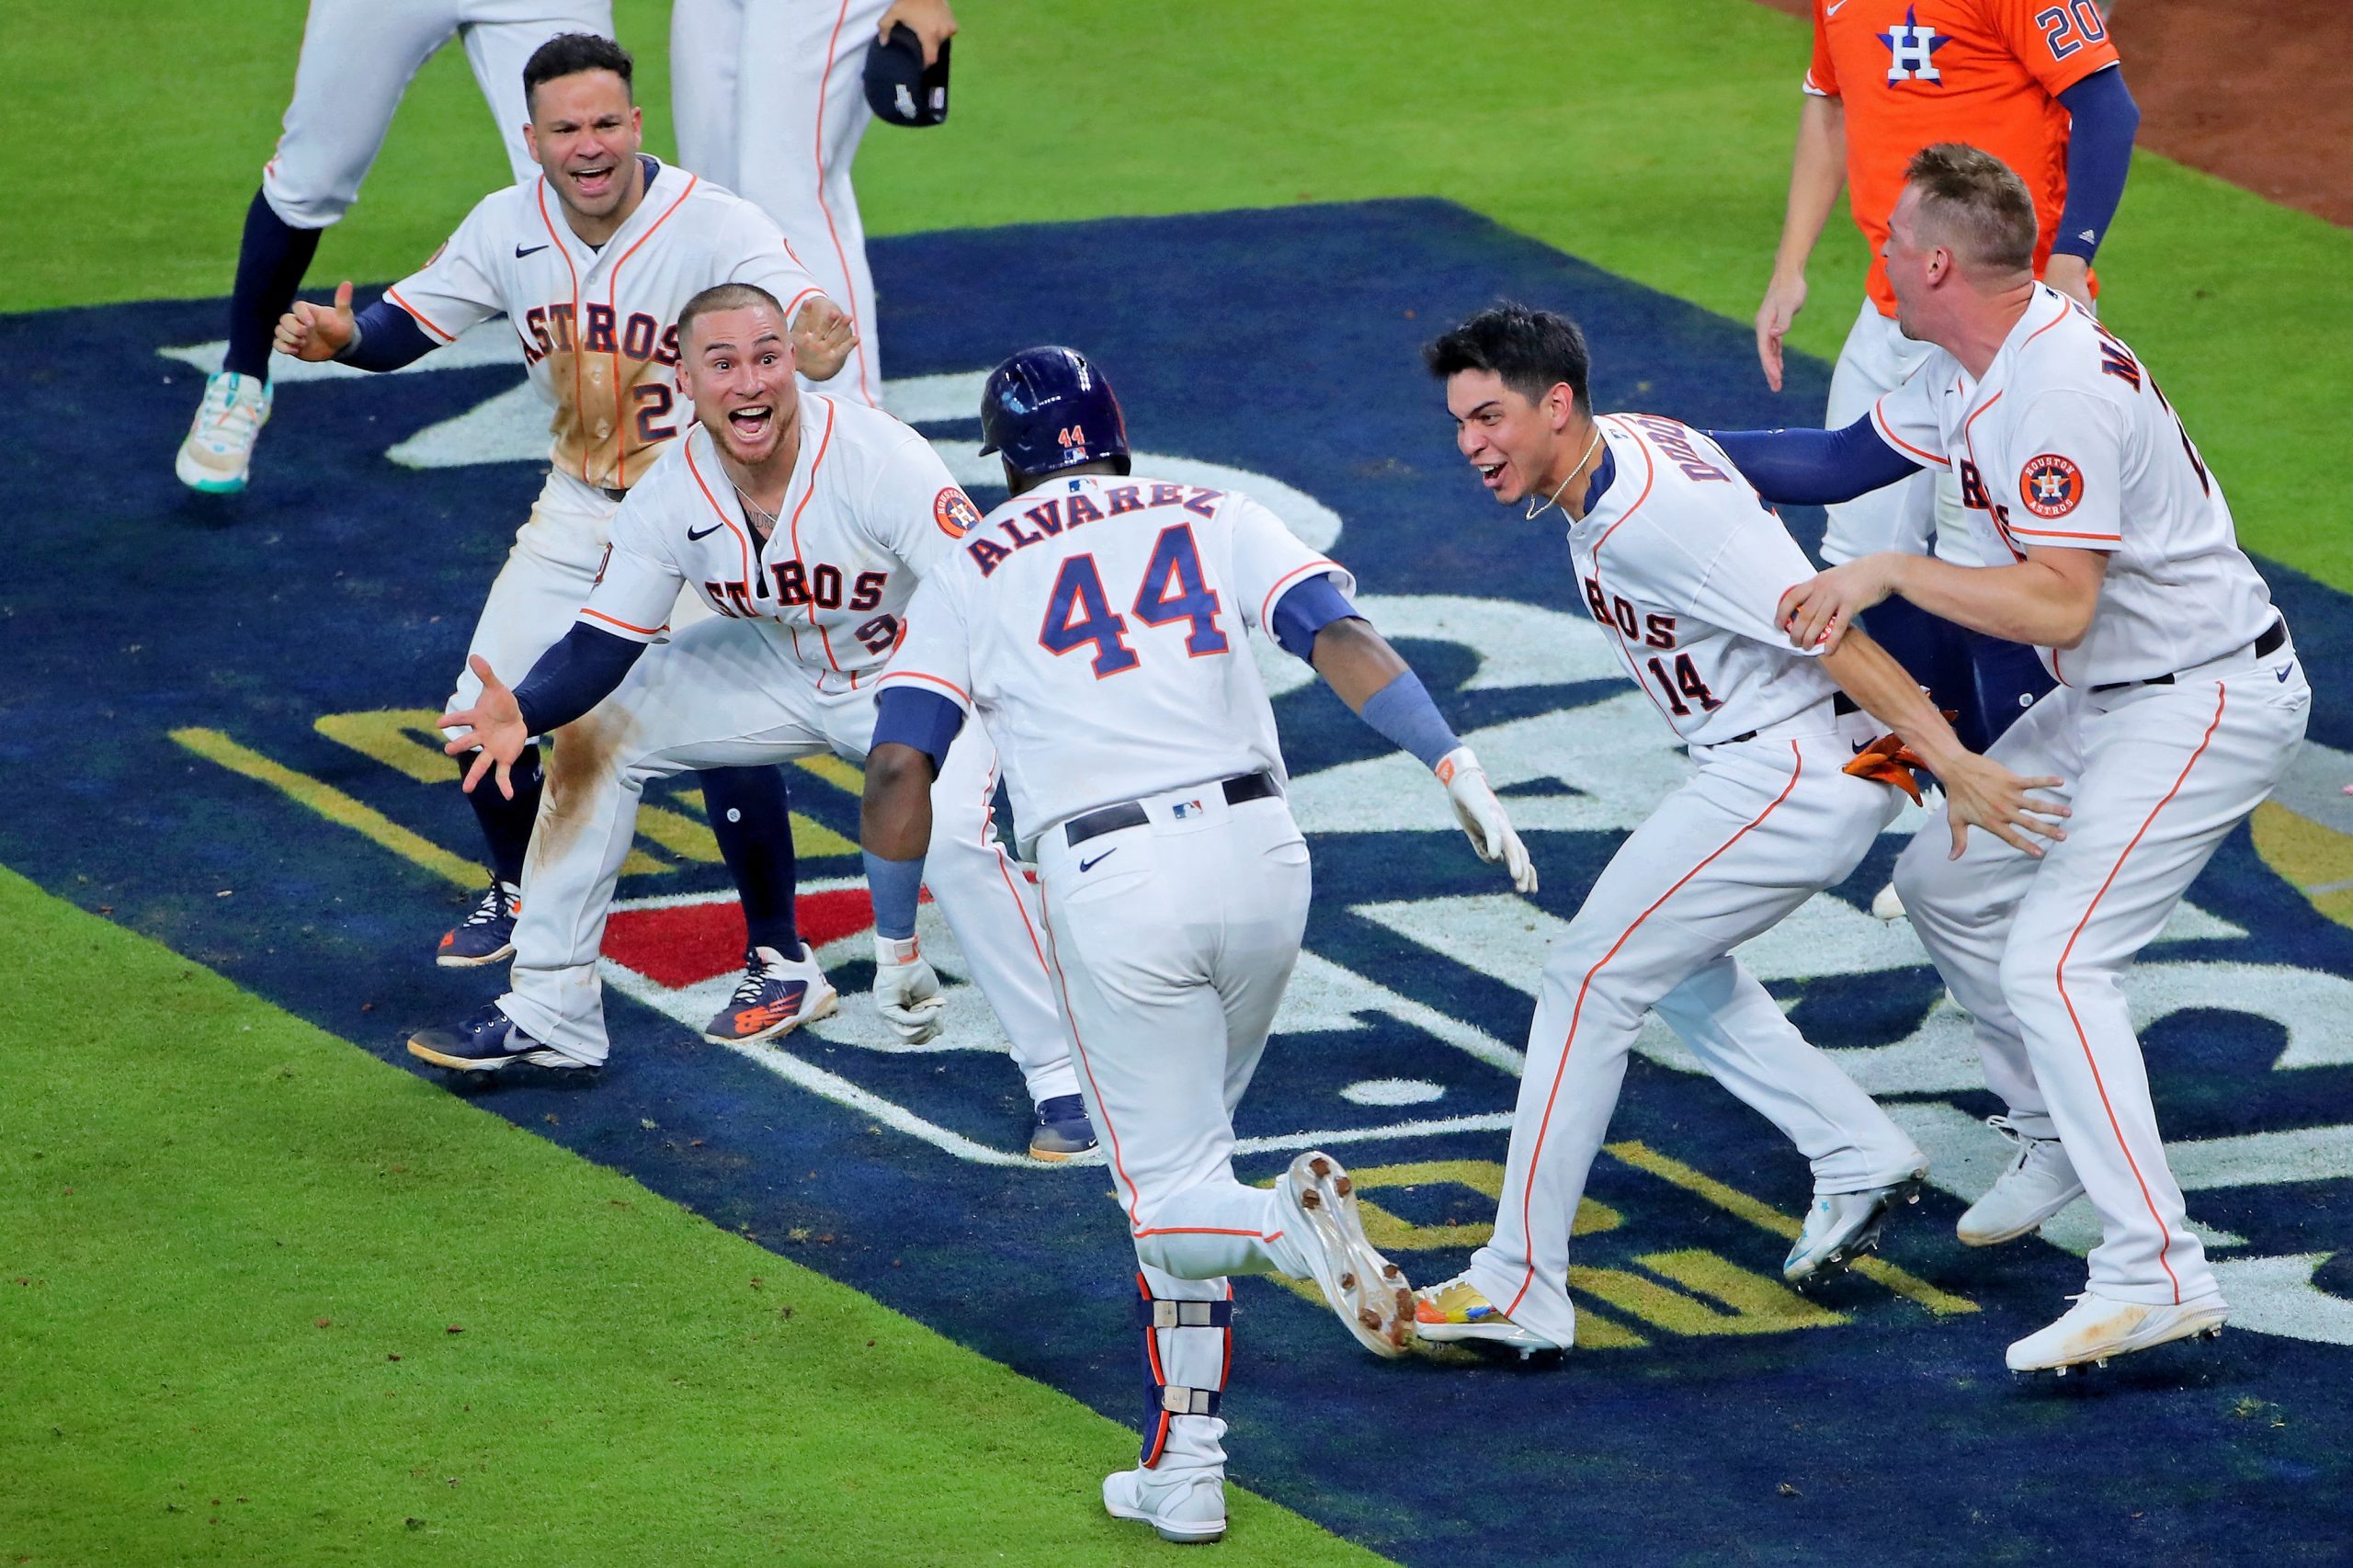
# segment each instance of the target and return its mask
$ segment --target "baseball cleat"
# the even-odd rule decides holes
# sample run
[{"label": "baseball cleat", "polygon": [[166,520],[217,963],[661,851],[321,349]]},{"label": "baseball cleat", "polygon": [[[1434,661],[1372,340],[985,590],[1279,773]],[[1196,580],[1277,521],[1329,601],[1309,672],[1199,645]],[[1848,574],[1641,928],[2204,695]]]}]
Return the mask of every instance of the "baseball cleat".
[{"label": "baseball cleat", "polygon": [[1049,1097],[1036,1106],[1037,1123],[1030,1134],[1028,1153],[1034,1159],[1051,1163],[1063,1162],[1095,1149],[1097,1142],[1080,1095],[1071,1094]]},{"label": "baseball cleat", "polygon": [[260,428],[269,418],[273,397],[269,382],[223,369],[208,377],[199,407],[175,460],[175,473],[183,483],[201,493],[223,494],[240,493],[247,483],[252,451]]},{"label": "baseball cleat", "polygon": [[1227,1525],[1221,1472],[1210,1469],[1170,1472],[1140,1469],[1111,1473],[1103,1480],[1103,1505],[1113,1517],[1150,1523],[1165,1540],[1182,1544],[1209,1543],[1221,1540]]},{"label": "baseball cleat", "polygon": [[1894,1183],[1851,1192],[1815,1195],[1800,1233],[1783,1264],[1784,1279],[1798,1284],[1809,1282],[1829,1268],[1852,1266],[1864,1251],[1876,1251],[1888,1216],[1902,1205],[1917,1204],[1927,1167],[1923,1160],[1913,1171]]},{"label": "baseball cleat", "polygon": [[1894,885],[1891,882],[1881,889],[1873,897],[1869,911],[1872,916],[1884,922],[1892,922],[1906,918],[1905,908]]},{"label": "baseball cleat", "polygon": [[442,937],[437,949],[435,963],[441,967],[462,968],[483,967],[514,956],[514,927],[519,913],[519,888],[494,880],[465,920]]},{"label": "baseball cleat", "polygon": [[2036,1138],[2018,1131],[2006,1116],[1988,1117],[1987,1123],[2018,1146],[2011,1165],[1958,1221],[1955,1233],[1963,1244],[1974,1246],[1993,1246],[2035,1231],[2086,1191],[2059,1140]]},{"label": "baseball cleat", "polygon": [[1435,1343],[1467,1343],[1493,1345],[1517,1350],[1523,1360],[1540,1352],[1565,1350],[1565,1346],[1541,1337],[1515,1324],[1462,1275],[1423,1290],[1415,1295],[1414,1319],[1415,1334],[1422,1339]]},{"label": "baseball cleat", "polygon": [[2069,1368],[2088,1362],[2103,1365],[2112,1357],[2196,1335],[2219,1336],[2230,1311],[2218,1293],[2180,1304],[2153,1304],[2119,1301],[2087,1291],[2073,1299],[2075,1304],[2054,1324],[2009,1346],[2006,1364],[2014,1372],[2052,1371],[2063,1376]]},{"label": "baseball cleat", "polygon": [[746,1044],[774,1040],[805,1024],[832,1016],[838,1010],[837,995],[804,943],[799,959],[788,960],[776,949],[756,946],[746,950],[746,971],[725,1007],[706,1025],[702,1039],[715,1044]]},{"label": "baseball cleat", "polygon": [[1404,1356],[1412,1330],[1414,1308],[1412,1290],[1401,1270],[1372,1247],[1364,1233],[1351,1179],[1336,1161],[1318,1150],[1299,1155],[1275,1186],[1278,1209],[1326,1301],[1358,1341],[1377,1355],[1389,1358]]},{"label": "baseball cleat", "polygon": [[408,1053],[435,1065],[465,1072],[494,1072],[515,1063],[569,1070],[596,1071],[602,1063],[585,1062],[531,1038],[494,1002],[453,1027],[425,1029],[412,1035],[407,1043]]}]

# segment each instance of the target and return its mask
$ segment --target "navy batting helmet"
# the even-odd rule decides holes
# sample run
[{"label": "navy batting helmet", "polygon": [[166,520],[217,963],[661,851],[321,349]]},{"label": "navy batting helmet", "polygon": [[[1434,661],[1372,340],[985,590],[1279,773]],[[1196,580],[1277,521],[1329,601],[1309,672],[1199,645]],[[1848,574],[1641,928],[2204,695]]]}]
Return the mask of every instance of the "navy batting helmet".
[{"label": "navy batting helmet", "polygon": [[1114,460],[1120,474],[1129,472],[1129,449],[1121,409],[1108,381],[1082,354],[1064,347],[1040,347],[1015,355],[992,371],[984,387],[981,413],[983,438],[981,453],[1000,452],[1014,471],[1034,477],[1097,460]]}]

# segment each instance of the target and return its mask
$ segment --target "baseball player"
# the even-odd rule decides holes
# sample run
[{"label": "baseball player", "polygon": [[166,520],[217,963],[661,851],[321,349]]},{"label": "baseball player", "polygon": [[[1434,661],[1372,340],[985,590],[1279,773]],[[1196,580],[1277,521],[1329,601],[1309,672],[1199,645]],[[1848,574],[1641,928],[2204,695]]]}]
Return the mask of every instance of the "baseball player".
[{"label": "baseball player", "polygon": [[[544,818],[529,849],[510,994],[453,1028],[420,1032],[410,1051],[440,1065],[491,1071],[518,1061],[559,1068],[598,1066],[608,1054],[597,964],[605,921],[644,783],[690,767],[756,766],[824,752],[862,762],[873,733],[875,681],[901,640],[916,580],[938,568],[981,517],[926,442],[895,418],[851,401],[797,392],[784,305],[756,286],[727,283],[699,294],[679,312],[679,390],[692,403],[693,423],[614,517],[609,557],[576,622],[510,692],[479,654],[480,700],[448,716],[453,754],[478,745],[470,789],[495,764],[502,790],[529,735],[572,724],[551,761]],[[1012,1042],[1038,1111],[1030,1153],[1059,1160],[1094,1142],[1045,971],[1034,892],[996,843],[991,812],[997,766],[987,734],[973,730],[945,762],[937,789],[930,879],[943,913]],[[882,1016],[912,1043],[922,1043],[942,1027],[937,1010],[885,1006]],[[685,585],[710,613],[648,657]],[[835,994],[812,958],[790,970],[830,1012]],[[885,982],[915,956],[877,941]]]},{"label": "baseball player", "polygon": [[[2139,115],[2096,0],[1814,0],[1813,58],[1805,80],[1784,229],[1756,325],[1758,352],[1769,385],[1782,386],[1782,338],[1806,299],[1805,265],[1844,182],[1872,257],[1865,297],[1834,368],[1824,422],[1832,429],[1848,425],[1913,372],[1929,350],[1901,335],[1880,251],[1910,155],[1937,142],[1965,138],[2030,175],[2039,219],[2036,268],[2055,288],[2090,305],[2097,285],[2089,264],[2115,213],[2127,176]],[[1893,603],[1872,613],[1872,632],[1958,719],[1962,742],[1979,752],[2052,685],[2030,649],[1941,622],[1908,604]],[[1830,507],[1823,558],[1834,563],[1883,549],[1929,552],[1959,564],[1978,564],[1951,480],[1939,472]],[[1902,911],[1893,893],[1882,893],[1874,912],[1892,918]]]},{"label": "baseball player", "polygon": [[918,1007],[934,985],[915,949],[913,923],[939,789],[976,717],[1000,743],[1015,820],[1035,849],[1051,970],[1136,1247],[1145,1393],[1142,1465],[1106,1477],[1105,1507],[1177,1541],[1216,1540],[1224,1531],[1221,1395],[1231,1361],[1232,1274],[1267,1272],[1314,1279],[1356,1339],[1381,1357],[1401,1355],[1411,1329],[1407,1282],[1365,1239],[1347,1174],[1324,1153],[1302,1153],[1267,1191],[1234,1179],[1233,1111],[1252,1078],[1298,952],[1310,897],[1309,852],[1290,813],[1272,710],[1244,641],[1253,629],[1310,664],[1369,724],[1434,767],[1476,850],[1532,892],[1536,875],[1475,758],[1454,736],[1412,671],[1347,603],[1353,581],[1247,496],[1134,476],[1117,397],[1094,365],[1070,348],[1025,350],[994,370],[983,392],[983,450],[999,453],[1012,495],[926,575],[910,608],[908,641],[882,678],[861,820],[880,946],[903,959],[878,971],[877,999]]},{"label": "baseball player", "polygon": [[174,464],[180,482],[199,492],[233,494],[246,485],[254,444],[271,410],[269,356],[273,328],[290,303],[324,233],[350,208],[383,142],[395,109],[418,68],[454,36],[460,40],[519,181],[540,172],[524,137],[523,65],[540,43],[567,31],[611,34],[610,0],[310,0],[292,98],[284,117],[282,132],[245,217],[230,310],[228,342],[222,370],[208,377],[201,403]]},{"label": "baseball player", "polygon": [[830,297],[842,302],[854,322],[858,341],[835,394],[879,406],[881,390],[872,281],[851,173],[858,148],[874,117],[864,89],[862,67],[867,50],[903,22],[918,37],[928,67],[958,28],[949,0],[673,0],[671,42],[673,118],[681,164],[745,195],[802,242],[803,255]]},{"label": "baseball player", "polygon": [[[534,383],[554,409],[550,475],[483,609],[469,652],[499,666],[521,668],[560,637],[588,596],[616,507],[679,426],[672,381],[677,310],[699,290],[725,279],[754,281],[791,302],[804,361],[819,376],[839,369],[849,335],[847,319],[822,295],[764,214],[710,183],[642,156],[629,53],[604,37],[569,33],[542,44],[520,73],[532,120],[525,131],[541,175],[483,199],[430,262],[355,318],[344,283],[332,308],[300,301],[279,324],[278,346],[286,353],[383,371],[408,363],[499,312],[512,324]],[[792,922],[790,830],[781,777],[768,772],[714,771],[703,779],[711,825],[742,891],[752,948],[743,988],[706,1031],[720,1040],[767,1038],[802,1023],[826,998],[791,973],[801,949]],[[512,799],[480,790],[472,798],[492,859],[492,882],[468,920],[443,937],[436,957],[444,967],[480,967],[511,956],[516,903],[540,790],[537,761],[517,774]],[[469,669],[460,671],[449,708],[470,706],[481,688]]]},{"label": "baseball player", "polygon": [[1591,413],[1586,345],[1575,324],[1554,313],[1506,303],[1479,313],[1425,350],[1458,427],[1458,445],[1496,502],[1564,510],[1578,595],[1635,682],[1689,748],[1697,771],[1620,846],[1547,962],[1529,1035],[1495,1233],[1461,1277],[1422,1291],[1415,1324],[1424,1339],[1506,1345],[1525,1355],[1571,1346],[1576,1321],[1567,1288],[1571,1227],[1644,1015],[1654,1007],[1721,1083],[1775,1123],[1812,1163],[1815,1194],[1783,1273],[1799,1283],[1874,1244],[1891,1209],[1915,1200],[1927,1164],[1911,1140],[1796,1028],[1732,950],[1850,873],[1894,814],[1909,774],[1889,766],[1874,715],[1946,781],[1957,843],[1973,824],[2031,853],[2031,834],[2059,832],[2031,813],[2028,790],[2056,779],[2023,779],[1964,749],[1916,686],[1881,649],[1859,636],[1833,653],[1790,649],[1775,613],[1781,594],[1812,570],[1783,526],[1703,435],[1659,416]]},{"label": "baseball player", "polygon": [[2039,860],[1982,837],[1948,861],[1927,832],[1899,859],[1895,879],[1919,935],[1956,998],[1972,1016],[1990,1085],[2009,1108],[1993,1122],[2018,1145],[2010,1167],[1959,1222],[1962,1242],[1987,1246],[2030,1232],[2079,1194],[2088,1194],[2102,1223],[2087,1290],[2058,1322],[2008,1347],[2013,1370],[2059,1369],[2220,1328],[2228,1312],[2168,1170],[2120,977],[2219,845],[2283,777],[2304,734],[2311,693],[2265,582],[2239,547],[2221,486],[2143,361],[2076,301],[2034,279],[2035,210],[2029,185],[1987,152],[1943,143],[1914,157],[1883,253],[1904,332],[1936,347],[1915,376],[1846,430],[1720,437],[1768,494],[1832,498],[1950,466],[1988,565],[1970,568],[1904,552],[1863,554],[1791,590],[1782,608],[1798,645],[1839,646],[1859,613],[1894,594],[1962,626],[2036,645],[2059,688],[1995,743],[1992,757],[2029,772],[2063,774],[2075,812],[2068,839]]}]

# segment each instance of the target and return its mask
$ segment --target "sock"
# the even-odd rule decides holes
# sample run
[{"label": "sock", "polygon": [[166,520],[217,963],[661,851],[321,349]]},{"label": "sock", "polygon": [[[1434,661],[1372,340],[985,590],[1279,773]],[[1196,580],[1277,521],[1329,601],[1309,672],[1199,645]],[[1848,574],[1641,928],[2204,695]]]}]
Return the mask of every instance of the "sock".
[{"label": "sock", "polygon": [[290,308],[301,278],[318,247],[322,231],[294,228],[279,219],[258,190],[246,214],[231,306],[229,336],[223,369],[267,381],[273,333],[279,318]]},{"label": "sock", "polygon": [[801,956],[794,905],[797,880],[786,783],[780,767],[770,765],[700,771],[708,820],[740,896],[751,946],[770,948],[790,960]]},{"label": "sock", "polygon": [[[497,789],[494,773],[486,778],[468,795],[487,844],[497,880],[506,885],[519,887],[523,879],[525,862],[544,782],[540,749],[534,744],[513,765],[509,775],[515,796],[510,801]],[[473,753],[459,757],[461,773],[472,764]]]}]

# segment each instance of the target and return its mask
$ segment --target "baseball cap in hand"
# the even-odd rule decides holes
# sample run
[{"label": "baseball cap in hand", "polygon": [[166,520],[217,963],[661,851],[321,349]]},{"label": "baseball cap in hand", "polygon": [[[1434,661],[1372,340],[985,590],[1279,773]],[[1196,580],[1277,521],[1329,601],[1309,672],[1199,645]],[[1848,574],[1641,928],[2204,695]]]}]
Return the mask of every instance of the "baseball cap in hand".
[{"label": "baseball cap in hand", "polygon": [[907,24],[895,24],[888,39],[876,43],[868,51],[863,75],[865,96],[877,117],[885,121],[915,128],[941,124],[948,116],[950,40],[942,40],[935,64],[924,67],[921,40]]}]

